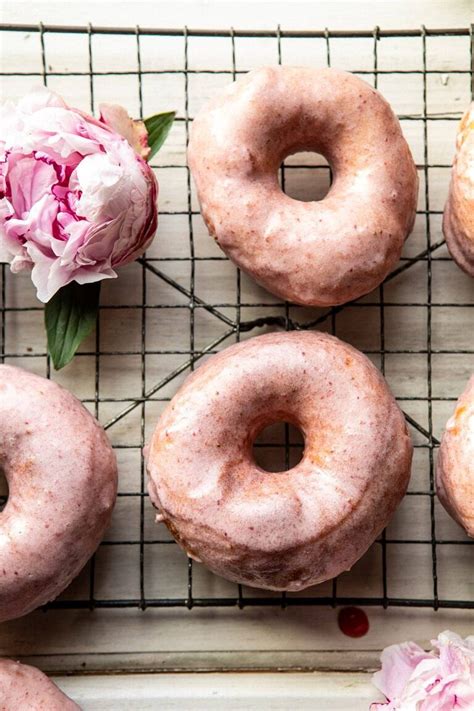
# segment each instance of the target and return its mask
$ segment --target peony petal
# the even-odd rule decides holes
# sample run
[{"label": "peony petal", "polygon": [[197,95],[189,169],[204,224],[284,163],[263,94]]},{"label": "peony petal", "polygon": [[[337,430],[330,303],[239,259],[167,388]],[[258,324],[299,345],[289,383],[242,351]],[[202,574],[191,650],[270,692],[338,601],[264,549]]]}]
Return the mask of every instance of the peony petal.
[{"label": "peony petal", "polygon": [[57,176],[54,167],[40,160],[36,160],[33,156],[26,156],[16,153],[11,153],[8,157],[8,171],[7,178],[11,195],[12,206],[17,215],[22,217],[29,212],[32,205],[42,199],[46,194],[51,193],[52,188],[57,182]]},{"label": "peony petal", "polygon": [[51,290],[49,280],[50,272],[56,260],[47,256],[31,242],[27,247],[29,255],[34,265],[32,269],[32,281],[37,290],[37,298],[45,304],[51,299],[55,292],[54,290]]},{"label": "peony petal", "polygon": [[454,680],[447,684],[440,684],[437,688],[429,690],[421,707],[422,711],[451,711],[459,709],[474,709],[474,685],[464,681]]},{"label": "peony petal", "polygon": [[11,224],[11,220],[6,223],[0,228],[0,243],[2,247],[2,254],[6,256],[8,253],[9,257],[6,261],[10,261],[12,257],[21,255],[25,252],[23,245],[24,240],[18,238],[16,231],[7,229]]},{"label": "peony petal", "polygon": [[118,234],[120,230],[120,223],[124,218],[122,214],[114,220],[105,222],[91,231],[86,242],[81,250],[81,259],[87,262],[93,262],[102,263],[106,261],[111,265],[111,257]]},{"label": "peony petal", "polygon": [[24,254],[18,255],[13,258],[10,265],[11,272],[15,274],[25,270],[33,268],[33,262],[26,253]]},{"label": "peony petal", "polygon": [[0,234],[7,219],[14,215],[14,210],[12,205],[10,201],[5,197],[0,199]]},{"label": "peony petal", "polygon": [[65,244],[65,248],[62,254],[63,258],[72,261],[74,261],[80,248],[86,243],[89,234],[94,228],[94,224],[89,222],[86,220],[73,220],[64,226],[64,231],[68,238]]},{"label": "peony petal", "polygon": [[125,211],[129,205],[130,197],[131,182],[123,167],[111,161],[109,156],[105,154],[97,154],[83,159],[71,177],[71,186],[82,194],[77,204],[77,214],[93,222],[103,222],[112,218],[118,213]]},{"label": "peony petal", "polygon": [[141,254],[153,238],[157,222],[157,182],[150,168],[116,129],[122,130],[136,148],[143,151],[146,131],[141,123],[134,123],[121,107],[105,107],[101,121],[67,106],[61,98],[45,89],[26,97],[18,105],[6,104],[0,110],[0,187],[3,196],[0,202],[0,244],[3,258],[11,261],[11,268],[16,271],[32,266],[32,279],[37,289],[39,299],[46,302],[62,287],[74,280],[81,284],[117,277],[114,267],[127,263]]},{"label": "peony petal", "polygon": [[402,692],[420,661],[427,659],[433,658],[432,655],[427,654],[420,646],[412,642],[405,642],[405,643],[393,645],[386,648],[381,654],[382,669],[373,675],[373,682],[378,689],[389,699],[397,698]]},{"label": "peony petal", "polygon": [[77,283],[81,284],[92,283],[104,279],[117,278],[117,275],[115,271],[111,269],[104,269],[99,272],[86,268],[82,268],[77,271],[74,278]]},{"label": "peony petal", "polygon": [[474,674],[474,637],[469,637],[464,640],[458,635],[449,631],[445,631],[439,635],[437,640],[433,640],[432,645],[438,648],[443,675],[448,675],[452,674],[459,675],[465,675]]},{"label": "peony petal", "polygon": [[387,648],[382,654],[382,670],[374,675],[374,683],[387,696],[387,704],[372,704],[371,711],[441,711],[451,711],[455,709],[474,709],[474,637],[463,639],[454,633],[447,631],[442,633],[432,643],[437,653],[426,653],[419,646],[412,642]]},{"label": "peony petal", "polygon": [[148,133],[143,121],[131,119],[127,112],[123,107],[113,104],[103,103],[99,105],[100,115],[100,120],[126,139],[132,148],[146,161],[151,151],[148,142]]},{"label": "peony petal", "polygon": [[51,243],[54,239],[54,230],[53,228],[58,209],[58,204],[52,195],[47,194],[37,202],[32,205],[30,213],[26,215],[24,219],[11,218],[5,225],[5,230],[7,237],[11,238],[16,237],[21,237],[21,241],[30,241],[36,244],[45,250],[51,250]]},{"label": "peony petal", "polygon": [[61,96],[44,86],[40,85],[20,99],[17,106],[19,111],[25,114],[32,114],[46,107],[53,107],[66,108],[67,106]]},{"label": "peony petal", "polygon": [[84,155],[101,152],[101,144],[88,129],[88,124],[80,114],[68,109],[53,107],[47,107],[28,117],[24,127],[25,139],[22,147],[24,152],[41,151],[55,161],[61,164],[67,163],[75,166]]}]

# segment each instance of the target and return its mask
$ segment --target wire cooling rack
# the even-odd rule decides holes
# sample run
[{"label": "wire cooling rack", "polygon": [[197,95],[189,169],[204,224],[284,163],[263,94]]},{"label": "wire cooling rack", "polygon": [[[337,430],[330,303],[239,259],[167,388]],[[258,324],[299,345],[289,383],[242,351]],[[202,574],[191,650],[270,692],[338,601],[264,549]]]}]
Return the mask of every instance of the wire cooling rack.
[{"label": "wire cooling rack", "polygon": [[[38,80],[50,86],[62,79],[87,81],[89,109],[95,112],[107,81],[133,82],[139,115],[150,112],[154,80],[165,78],[182,86],[183,102],[170,138],[183,136],[173,160],[166,161],[167,151],[160,153],[155,166],[163,192],[172,176],[181,175],[181,191],[160,203],[161,224],[155,245],[129,274],[129,281],[120,279],[113,298],[104,301],[96,333],[62,377],[52,372],[44,344],[25,345],[41,325],[41,309],[28,290],[28,281],[11,276],[5,264],[0,267],[1,361],[19,364],[65,382],[103,422],[111,437],[122,465],[118,506],[134,506],[138,517],[133,535],[122,525],[119,537],[104,541],[77,588],[47,606],[51,609],[239,606],[344,605],[474,608],[474,589],[464,587],[461,595],[445,583],[457,574],[453,562],[472,563],[472,544],[438,506],[434,488],[434,465],[439,433],[472,366],[474,299],[473,288],[448,258],[440,226],[457,123],[473,89],[473,28],[351,31],[249,31],[7,25],[0,25],[0,38],[14,37],[18,51],[17,65],[1,72],[7,96]],[[351,594],[336,580],[300,594],[272,594],[227,584],[216,594],[196,592],[196,563],[179,558],[180,574],[186,569],[185,589],[180,594],[156,593],[149,577],[163,575],[169,563],[168,551],[177,547],[162,528],[148,528],[151,506],[146,493],[146,473],[141,453],[159,412],[172,395],[178,381],[206,357],[230,343],[268,329],[324,329],[354,343],[378,364],[396,393],[414,435],[417,469],[405,501],[409,507],[403,526],[383,534],[373,547],[378,557],[377,584],[363,594]],[[355,52],[349,68],[386,93],[408,78],[416,82],[417,109],[397,110],[405,133],[419,136],[416,158],[420,179],[420,200],[415,231],[398,266],[376,292],[353,303],[329,309],[310,310],[279,302],[255,286],[206,241],[185,156],[194,102],[191,84],[197,79],[232,80],[249,68],[247,50],[257,63],[286,63],[287,46],[293,64],[301,46],[300,64],[306,61],[306,48],[317,48],[321,64],[337,64],[341,47],[360,41],[367,55]],[[329,166],[297,159],[286,160],[280,173],[282,188],[290,191],[308,173],[328,182]],[[119,596],[100,592],[98,574],[114,578],[116,563],[132,549],[139,553],[127,569],[132,591]],[[421,548],[426,553],[423,591],[415,596],[411,582],[395,587],[392,579]],[[286,425],[257,446],[283,455],[287,469],[301,445]],[[59,38],[81,38],[83,64],[74,68],[51,60],[51,46]],[[101,43],[112,41],[111,52],[119,56],[125,42],[135,67],[117,68],[95,58]],[[462,83],[460,103],[441,107],[430,99],[449,81]],[[171,313],[182,339],[175,348],[155,324]],[[209,52],[228,58],[223,66],[203,67],[198,60],[204,41]],[[114,343],[123,324],[140,334],[119,350]],[[181,48],[171,61],[160,59],[159,48],[174,38]],[[139,386],[123,390],[130,362],[139,374]],[[37,41],[37,53],[22,60],[21,42]],[[425,532],[411,537],[411,524],[420,516],[426,516]],[[202,341],[200,319],[203,314],[217,327],[206,329],[207,341]],[[390,44],[397,62],[387,67],[383,49]],[[163,90],[157,110],[175,108]],[[448,63],[455,43],[461,66]],[[81,383],[86,376],[92,383],[90,391],[84,392]],[[444,159],[438,157],[438,145],[448,144]],[[144,42],[156,57],[144,60]],[[165,299],[154,290],[156,284],[167,289]],[[205,283],[200,275],[204,265],[211,277]],[[408,345],[394,338],[400,328]],[[112,320],[113,337],[103,340]],[[127,300],[132,280],[135,298]],[[393,284],[403,284],[402,292],[392,290]],[[116,356],[120,365],[107,368]],[[112,548],[120,554],[111,558]]]}]

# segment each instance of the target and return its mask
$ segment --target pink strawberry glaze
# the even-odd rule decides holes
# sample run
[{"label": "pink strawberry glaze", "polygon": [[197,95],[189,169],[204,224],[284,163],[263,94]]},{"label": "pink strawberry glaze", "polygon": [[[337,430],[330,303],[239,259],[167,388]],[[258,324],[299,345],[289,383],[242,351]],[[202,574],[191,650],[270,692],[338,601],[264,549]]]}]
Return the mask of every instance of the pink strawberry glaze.
[{"label": "pink strawberry glaze", "polygon": [[9,483],[9,496],[5,509],[0,514],[0,621],[20,617],[56,597],[80,571],[96,549],[109,523],[116,496],[117,472],[115,455],[103,430],[95,419],[72,394],[53,382],[10,365],[0,365],[0,465]]},{"label": "pink strawberry glaze", "polygon": [[[399,259],[403,244],[414,224],[418,187],[416,168],[397,119],[389,105],[377,91],[355,76],[339,70],[302,67],[265,67],[251,72],[228,87],[198,113],[192,125],[188,156],[204,219],[211,234],[226,254],[266,289],[284,299],[305,305],[336,305],[358,298],[378,286]],[[283,159],[291,154],[306,150],[324,154],[333,169],[334,180],[330,191],[321,202],[300,202],[285,195],[278,184],[278,169]]]},{"label": "pink strawberry glaze", "polygon": [[[149,493],[159,515],[188,554],[228,579],[257,587],[279,590],[299,590],[331,578],[352,567],[386,525],[405,492],[410,474],[412,447],[403,416],[380,373],[362,353],[333,337],[318,332],[271,333],[232,346],[211,358],[188,378],[164,412],[152,438],[148,456]],[[306,438],[303,459],[295,468],[283,473],[264,472],[254,461],[251,447],[258,433],[273,421],[288,420],[300,428]]]},{"label": "pink strawberry glaze", "polygon": [[0,659],[0,711],[80,711],[80,707],[70,699],[50,680],[39,670],[30,666],[5,659]]},{"label": "pink strawberry glaze", "polygon": [[443,229],[450,254],[460,268],[474,278],[474,101],[465,113],[460,126],[456,144],[456,152],[453,164],[449,193],[444,212],[443,223]]},{"label": "pink strawberry glaze", "polygon": [[442,439],[438,455],[437,478],[436,482],[438,496],[441,502],[448,512],[466,531],[469,536],[474,538],[474,374],[470,379],[466,388],[458,400],[453,415],[448,421]]}]

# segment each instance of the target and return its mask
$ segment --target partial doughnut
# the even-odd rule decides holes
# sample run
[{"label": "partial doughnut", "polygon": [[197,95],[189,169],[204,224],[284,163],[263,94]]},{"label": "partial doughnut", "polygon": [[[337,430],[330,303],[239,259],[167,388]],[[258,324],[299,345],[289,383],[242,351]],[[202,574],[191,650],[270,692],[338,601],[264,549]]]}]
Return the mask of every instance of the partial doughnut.
[{"label": "partial doughnut", "polygon": [[[274,66],[252,71],[227,88],[199,112],[192,124],[188,156],[204,220],[210,233],[230,259],[268,290],[281,298],[300,304],[326,306],[345,303],[369,292],[379,285],[399,259],[404,242],[414,224],[418,187],[416,168],[397,119],[387,101],[374,89],[356,76],[339,70]],[[332,168],[334,179],[328,194],[322,201],[302,202],[283,194],[278,182],[278,169],[285,157],[300,151],[315,151],[324,155]]]},{"label": "partial doughnut", "polygon": [[458,400],[453,416],[448,420],[445,431],[442,438],[438,456],[436,481],[437,493],[441,502],[452,518],[462,526],[470,537],[474,538],[474,377],[472,375],[466,388]]},{"label": "partial doughnut", "polygon": [[0,365],[0,468],[5,475],[9,486],[9,497],[5,508],[0,514],[0,621],[22,616],[56,597],[80,571],[96,549],[109,523],[116,496],[117,470],[115,455],[103,430],[95,419],[72,394],[53,382],[9,365]]},{"label": "partial doughnut", "polygon": [[[407,488],[413,449],[403,415],[379,372],[364,354],[330,335],[314,332],[294,332],[263,335],[232,346],[211,358],[188,378],[162,414],[152,438],[148,454],[149,493],[158,515],[188,554],[228,580],[274,590],[298,590],[325,581],[350,568],[362,556],[389,521]],[[295,424],[305,436],[303,460],[287,472],[265,473],[256,463],[251,452],[254,439],[267,425],[280,420]]]},{"label": "partial doughnut", "polygon": [[474,277],[474,101],[464,115],[460,125],[456,143],[456,152],[453,163],[448,199],[445,207],[443,219],[443,230],[450,254],[459,267],[469,275]]},{"label": "partial doughnut", "polygon": [[5,659],[0,659],[0,711],[81,711],[79,706],[69,698],[44,674],[36,668]]}]

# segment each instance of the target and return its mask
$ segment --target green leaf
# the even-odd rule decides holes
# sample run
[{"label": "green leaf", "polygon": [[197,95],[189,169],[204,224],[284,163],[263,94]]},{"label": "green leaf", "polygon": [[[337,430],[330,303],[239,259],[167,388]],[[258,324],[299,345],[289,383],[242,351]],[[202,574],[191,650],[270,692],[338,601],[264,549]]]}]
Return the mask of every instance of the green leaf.
[{"label": "green leaf", "polygon": [[44,314],[47,334],[48,347],[55,369],[59,370],[71,361],[81,343],[90,333],[96,323],[100,296],[100,282],[81,285],[73,282],[58,291],[46,305]]},{"label": "green leaf", "polygon": [[163,144],[167,137],[172,125],[176,114],[175,110],[170,112],[165,112],[154,115],[144,120],[144,123],[148,133],[148,144],[151,150],[148,160],[149,160],[156,154]]}]

